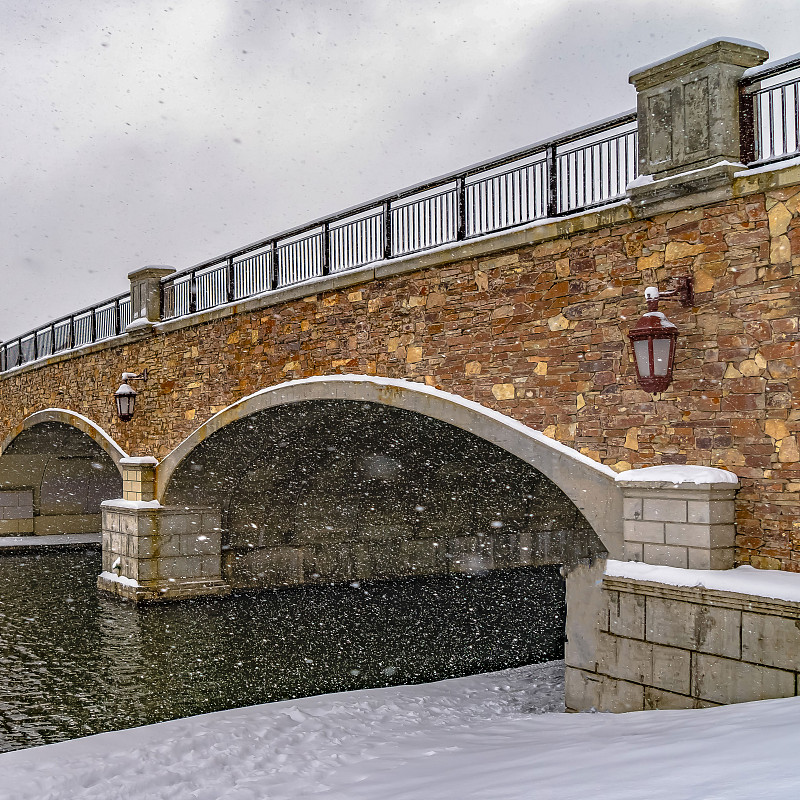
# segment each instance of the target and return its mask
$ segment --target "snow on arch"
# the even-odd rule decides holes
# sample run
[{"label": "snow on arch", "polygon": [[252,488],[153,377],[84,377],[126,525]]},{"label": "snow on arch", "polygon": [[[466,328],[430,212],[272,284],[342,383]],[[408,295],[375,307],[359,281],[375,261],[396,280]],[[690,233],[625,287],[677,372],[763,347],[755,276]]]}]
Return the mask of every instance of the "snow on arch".
[{"label": "snow on arch", "polygon": [[127,458],[127,454],[107,432],[87,417],[67,409],[53,408],[48,408],[31,414],[17,425],[0,445],[0,457],[4,453],[14,440],[24,431],[37,425],[48,422],[56,422],[68,425],[84,433],[94,441],[111,457],[121,474],[122,470],[121,459]]},{"label": "snow on arch", "polygon": [[316,400],[345,400],[376,403],[410,411],[445,422],[475,435],[511,453],[540,471],[563,491],[582,513],[612,556],[622,557],[622,493],[615,481],[616,473],[610,468],[504,414],[454,394],[419,383],[403,380],[361,375],[332,375],[293,380],[260,390],[223,409],[198,428],[161,461],[157,473],[157,497],[162,503],[174,472],[193,449],[214,433],[229,424],[257,412],[278,406]]}]

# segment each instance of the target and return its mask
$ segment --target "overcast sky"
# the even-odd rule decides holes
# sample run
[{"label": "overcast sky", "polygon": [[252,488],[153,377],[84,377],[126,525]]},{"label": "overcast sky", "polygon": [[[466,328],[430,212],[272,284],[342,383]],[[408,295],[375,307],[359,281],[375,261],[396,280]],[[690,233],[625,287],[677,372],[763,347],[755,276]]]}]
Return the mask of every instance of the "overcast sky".
[{"label": "overcast sky", "polygon": [[800,51],[800,2],[796,0],[671,0],[657,3],[640,0],[295,0],[130,0],[121,3],[90,0],[0,0],[0,271],[0,340],[127,289],[127,272],[146,264],[169,264],[179,269],[338,209],[633,107],[636,99],[626,77],[632,69],[712,37],[729,36],[759,41],[776,58]]}]

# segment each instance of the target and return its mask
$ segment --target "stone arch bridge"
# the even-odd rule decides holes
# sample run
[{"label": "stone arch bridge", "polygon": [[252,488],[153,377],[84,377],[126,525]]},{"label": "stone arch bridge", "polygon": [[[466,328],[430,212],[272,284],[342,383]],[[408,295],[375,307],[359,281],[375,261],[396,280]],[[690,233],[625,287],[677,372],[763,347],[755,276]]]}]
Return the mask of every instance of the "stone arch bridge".
[{"label": "stone arch bridge", "polygon": [[[798,407],[798,277],[800,273],[800,166],[793,160],[753,151],[745,100],[757,103],[762,89],[755,66],[768,55],[758,48],[719,40],[635,74],[640,114],[595,127],[442,178],[447,204],[426,184],[381,201],[372,217],[367,205],[174,275],[172,269],[149,267],[131,273],[131,292],[0,346],[0,535],[96,531],[103,525],[103,589],[139,601],[225,592],[232,587],[561,563],[573,572],[572,602],[594,604],[590,563],[604,554],[684,567],[722,568],[741,563],[800,571]],[[626,333],[643,311],[643,289],[683,277],[694,280],[694,307],[667,309],[680,334],[673,383],[656,397],[639,389]],[[507,166],[551,178],[524,220],[500,203],[483,222],[466,212],[481,198],[519,185],[499,171]],[[383,251],[341,267],[342,226],[355,233],[383,224]],[[115,415],[113,395],[123,373],[145,370],[134,418],[124,423]],[[637,467],[690,465],[707,470],[684,482],[637,479]],[[420,214],[445,213],[440,240],[413,225],[408,198]],[[306,272],[300,255],[311,241],[320,267]],[[590,641],[576,621],[570,647]],[[671,122],[686,117],[691,142]]]}]

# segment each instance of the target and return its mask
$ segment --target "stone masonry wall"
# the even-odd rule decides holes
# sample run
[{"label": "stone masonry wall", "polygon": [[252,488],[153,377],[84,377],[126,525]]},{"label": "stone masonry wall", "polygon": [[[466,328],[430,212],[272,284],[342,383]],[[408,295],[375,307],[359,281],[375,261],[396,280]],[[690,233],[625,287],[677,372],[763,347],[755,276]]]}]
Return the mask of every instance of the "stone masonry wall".
[{"label": "stone masonry wall", "polygon": [[[541,241],[478,257],[460,257],[456,246],[450,263],[313,294],[233,315],[207,312],[196,325],[167,324],[119,344],[21,369],[0,377],[0,442],[29,414],[48,407],[70,408],[100,424],[131,455],[163,457],[194,429],[220,409],[258,389],[290,379],[324,374],[360,373],[423,381],[503,412],[618,470],[664,463],[689,463],[729,468],[743,484],[736,501],[737,559],[761,567],[800,571],[800,452],[798,448],[800,217],[800,167],[788,167],[779,181],[763,175],[737,180],[734,200],[638,220],[625,205],[583,216],[592,230],[581,230],[581,220],[563,220],[542,227]],[[696,308],[663,307],[680,330],[674,383],[657,401],[638,388],[626,333],[644,311],[643,288],[686,273],[695,276]],[[150,379],[141,389],[136,418],[125,425],[114,418],[112,395],[122,371],[148,366]]]},{"label": "stone masonry wall", "polygon": [[576,649],[567,650],[567,697],[572,710],[630,711],[651,708],[690,708],[797,695],[800,691],[800,603],[723,591],[675,586],[606,576],[603,581],[597,648],[591,660],[582,659]]}]

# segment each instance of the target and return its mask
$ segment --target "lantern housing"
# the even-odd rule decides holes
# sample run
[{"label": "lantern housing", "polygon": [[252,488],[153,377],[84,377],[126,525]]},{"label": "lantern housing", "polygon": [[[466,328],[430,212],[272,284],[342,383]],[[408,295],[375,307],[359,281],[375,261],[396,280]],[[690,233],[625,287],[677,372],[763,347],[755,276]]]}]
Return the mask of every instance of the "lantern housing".
[{"label": "lantern housing", "polygon": [[147,378],[147,368],[140,374],[126,372],[122,374],[122,383],[116,391],[114,395],[117,414],[120,420],[124,422],[128,422],[133,418],[135,410],[137,393],[129,384],[128,381],[135,380],[142,380],[146,382]]},{"label": "lantern housing", "polygon": [[678,329],[658,308],[659,300],[676,299],[684,306],[691,306],[693,301],[692,282],[690,277],[678,279],[678,288],[661,293],[656,287],[648,287],[645,292],[648,310],[628,333],[633,349],[635,367],[639,384],[646,391],[653,394],[665,391],[672,380]]}]

